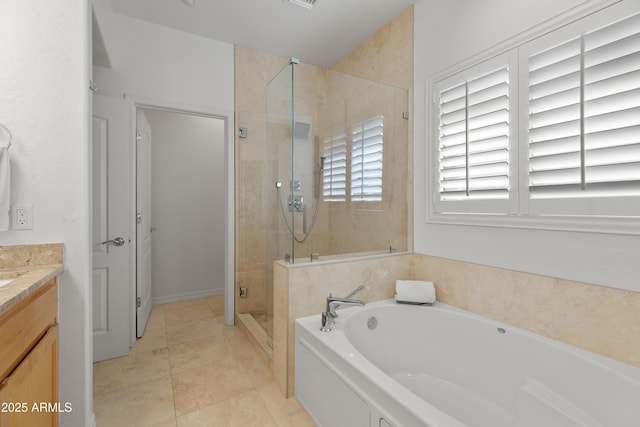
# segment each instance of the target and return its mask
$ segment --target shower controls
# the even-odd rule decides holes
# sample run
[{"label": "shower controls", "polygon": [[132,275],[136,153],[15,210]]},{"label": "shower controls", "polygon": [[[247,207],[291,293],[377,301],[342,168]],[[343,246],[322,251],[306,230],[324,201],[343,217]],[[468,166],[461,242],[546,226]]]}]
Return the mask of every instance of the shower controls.
[{"label": "shower controls", "polygon": [[246,298],[247,296],[247,287],[245,286],[239,288],[239,296],[242,298]]},{"label": "shower controls", "polygon": [[302,196],[289,195],[288,198],[288,206],[289,212],[304,212],[305,210],[304,197]]},{"label": "shower controls", "polygon": [[291,182],[291,187],[293,191],[302,191],[301,181],[299,180],[295,180]]}]

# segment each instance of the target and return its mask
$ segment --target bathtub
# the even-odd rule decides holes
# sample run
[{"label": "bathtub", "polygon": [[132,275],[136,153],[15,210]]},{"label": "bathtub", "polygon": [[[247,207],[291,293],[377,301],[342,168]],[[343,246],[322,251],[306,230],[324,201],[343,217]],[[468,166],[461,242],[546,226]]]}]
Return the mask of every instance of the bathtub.
[{"label": "bathtub", "polygon": [[640,369],[440,303],[429,306],[403,305],[387,300],[360,307],[340,309],[333,332],[320,332],[320,314],[295,320],[295,396],[319,426],[334,427],[384,427],[397,426],[462,427],[640,427]]}]

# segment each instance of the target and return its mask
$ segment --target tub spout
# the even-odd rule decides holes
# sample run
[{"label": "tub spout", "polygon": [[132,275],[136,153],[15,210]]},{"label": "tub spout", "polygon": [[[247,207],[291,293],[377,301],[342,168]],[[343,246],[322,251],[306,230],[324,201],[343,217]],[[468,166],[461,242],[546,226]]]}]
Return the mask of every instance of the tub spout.
[{"label": "tub spout", "polygon": [[326,311],[322,313],[322,322],[321,331],[326,332],[332,331],[335,323],[335,319],[338,315],[335,310],[339,305],[355,305],[364,306],[365,302],[355,299],[350,298],[346,298],[334,297],[330,294],[327,298],[326,303]]},{"label": "tub spout", "polygon": [[362,306],[366,303],[357,299],[346,298],[334,297],[330,295],[327,299],[327,312],[333,317],[339,317],[335,310],[338,306],[343,305],[357,305]]},{"label": "tub spout", "polygon": [[[365,285],[360,285],[345,297],[341,299],[345,299],[352,300],[353,297],[364,289],[365,289]],[[339,301],[336,301],[340,299],[341,298],[337,298],[333,297],[330,293],[329,298],[333,298],[335,302],[334,305],[334,315],[335,313],[335,309],[336,309],[341,305]],[[327,303],[327,311],[329,311],[329,303]],[[336,315],[333,317],[337,317],[337,313]]]}]

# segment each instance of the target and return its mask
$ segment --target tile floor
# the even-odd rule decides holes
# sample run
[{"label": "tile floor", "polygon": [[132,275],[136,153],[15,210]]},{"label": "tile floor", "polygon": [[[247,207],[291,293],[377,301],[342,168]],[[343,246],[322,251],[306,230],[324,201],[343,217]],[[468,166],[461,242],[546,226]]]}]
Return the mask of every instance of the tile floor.
[{"label": "tile floor", "polygon": [[284,399],[274,383],[270,372],[237,326],[225,326],[223,320],[223,296],[154,306],[143,338],[138,340],[127,356],[94,364],[94,410],[98,427],[156,426],[160,427],[205,426],[314,426],[313,422],[294,398]]}]

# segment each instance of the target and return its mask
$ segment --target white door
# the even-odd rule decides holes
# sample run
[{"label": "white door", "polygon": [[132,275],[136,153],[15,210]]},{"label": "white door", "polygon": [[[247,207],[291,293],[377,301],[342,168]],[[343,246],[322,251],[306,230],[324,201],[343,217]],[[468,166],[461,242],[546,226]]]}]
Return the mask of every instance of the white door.
[{"label": "white door", "polygon": [[144,112],[138,108],[136,116],[137,135],[136,154],[137,219],[137,243],[136,247],[137,277],[137,309],[136,314],[137,336],[142,337],[151,309],[152,280],[151,269],[152,226],[151,217],[151,129]]},{"label": "white door", "polygon": [[129,128],[131,105],[127,100],[94,95],[93,100],[93,251],[93,348],[94,362],[126,355],[129,349],[131,296],[131,256],[130,223],[131,175],[129,143],[130,139]]}]

